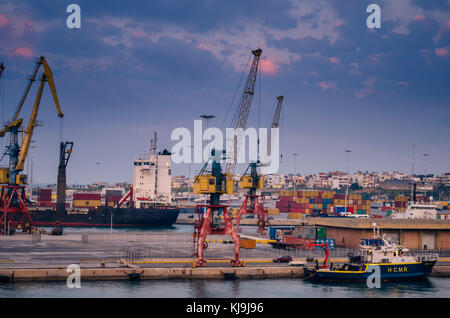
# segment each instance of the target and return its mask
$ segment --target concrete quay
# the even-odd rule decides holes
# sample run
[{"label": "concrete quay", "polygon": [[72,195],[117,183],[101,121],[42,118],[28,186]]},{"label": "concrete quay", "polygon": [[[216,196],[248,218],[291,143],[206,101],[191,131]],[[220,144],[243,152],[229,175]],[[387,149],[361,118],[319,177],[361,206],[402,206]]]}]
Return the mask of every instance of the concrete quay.
[{"label": "concrete quay", "polygon": [[[88,233],[84,238],[85,233],[68,231],[62,236],[41,235],[38,240],[32,235],[18,233],[10,237],[0,237],[0,281],[32,281],[65,280],[71,274],[66,271],[68,265],[75,264],[80,266],[82,280],[172,279],[228,279],[232,278],[253,279],[276,278],[303,278],[303,267],[273,263],[274,258],[289,254],[295,262],[304,262],[308,256],[322,260],[324,256],[323,250],[282,250],[273,248],[270,244],[257,243],[256,248],[252,249],[241,248],[241,261],[245,261],[245,267],[231,267],[230,259],[234,257],[234,244],[218,243],[222,239],[230,240],[230,237],[211,236],[211,241],[205,252],[207,268],[193,267],[195,259],[193,255],[194,247],[192,233],[143,232]],[[450,276],[450,258],[441,257],[432,272],[432,276]],[[339,263],[346,261],[347,253],[352,250],[337,248],[330,252],[330,262]],[[217,241],[213,242],[214,237]]]},{"label": "concrete quay", "polygon": [[[133,280],[140,279],[147,280],[178,279],[256,279],[279,278],[294,278],[299,279],[304,278],[303,268],[301,266],[275,265],[254,265],[242,267],[215,267],[208,264],[209,267],[191,267],[192,263],[186,263],[186,267],[181,267],[179,263],[177,267],[142,267],[135,265],[129,264],[123,267],[95,267],[81,268],[80,272],[82,280]],[[59,267],[57,268],[9,268],[0,269],[0,282],[41,281],[65,281],[71,273],[67,271],[66,267]],[[446,265],[436,265],[433,270],[430,276],[435,277],[450,277],[450,266]],[[332,262],[339,263],[336,260]]]}]

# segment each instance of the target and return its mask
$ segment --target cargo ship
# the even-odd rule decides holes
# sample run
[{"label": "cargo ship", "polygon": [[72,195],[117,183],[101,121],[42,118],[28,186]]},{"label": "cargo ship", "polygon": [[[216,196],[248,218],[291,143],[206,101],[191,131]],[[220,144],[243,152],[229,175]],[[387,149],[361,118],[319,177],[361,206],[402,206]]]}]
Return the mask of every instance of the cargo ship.
[{"label": "cargo ship", "polygon": [[[134,180],[127,193],[123,194],[122,189],[106,192],[104,204],[102,204],[101,193],[94,193],[90,192],[73,194],[71,204],[65,201],[65,174],[63,174],[62,182],[63,190],[58,192],[58,196],[62,193],[63,199],[58,199],[56,204],[52,202],[52,189],[38,189],[37,207],[30,207],[29,212],[31,219],[35,226],[42,227],[110,227],[114,228],[123,227],[170,227],[175,223],[180,212],[179,207],[172,203],[171,186],[171,153],[166,150],[156,153],[156,132],[151,142],[150,152],[134,158]],[[62,178],[58,174],[58,182]],[[61,205],[57,202],[66,202]],[[62,188],[59,183],[58,189]]]},{"label": "cargo ship", "polygon": [[63,217],[58,219],[58,223],[56,223],[57,219],[55,210],[45,209],[47,210],[30,209],[29,213],[33,221],[35,226],[42,227],[54,227],[58,225],[64,227],[114,227],[112,228],[127,227],[145,228],[150,227],[165,227],[172,226],[176,221],[178,217],[179,211],[178,207],[162,206],[154,205],[156,206],[143,208],[127,207],[122,208],[106,207],[100,207],[93,209],[82,209],[67,211]]},{"label": "cargo ship", "polygon": [[323,246],[326,250],[326,257],[323,265],[319,265],[318,261],[314,259],[308,259],[304,271],[306,276],[306,280],[322,282],[367,282],[367,280],[374,272],[372,268],[379,268],[380,281],[393,281],[410,280],[423,278],[429,275],[437,261],[437,255],[432,253],[413,256],[408,254],[409,250],[407,248],[392,243],[381,236],[374,239],[375,245],[361,245],[359,255],[348,253],[349,261],[340,266],[327,265],[328,253],[328,246]]}]

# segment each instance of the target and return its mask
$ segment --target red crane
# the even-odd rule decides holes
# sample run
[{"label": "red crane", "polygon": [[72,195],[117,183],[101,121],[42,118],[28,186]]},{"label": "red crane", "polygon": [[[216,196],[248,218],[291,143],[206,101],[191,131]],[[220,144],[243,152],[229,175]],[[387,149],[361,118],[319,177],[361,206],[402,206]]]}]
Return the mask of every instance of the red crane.
[{"label": "red crane", "polygon": [[312,243],[305,246],[317,246],[321,247],[325,249],[325,258],[323,264],[320,266],[318,267],[322,268],[326,268],[328,267],[327,264],[329,257],[329,252],[328,245],[325,243]]}]

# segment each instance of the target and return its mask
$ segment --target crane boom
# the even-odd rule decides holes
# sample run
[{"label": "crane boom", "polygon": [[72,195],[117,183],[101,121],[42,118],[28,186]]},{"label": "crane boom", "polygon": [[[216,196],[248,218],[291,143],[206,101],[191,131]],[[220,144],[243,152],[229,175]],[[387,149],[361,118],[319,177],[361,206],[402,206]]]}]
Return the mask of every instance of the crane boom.
[{"label": "crane boom", "polygon": [[[277,106],[275,110],[271,127],[272,128],[278,128],[279,126],[281,111],[282,104],[284,97],[285,96],[278,96],[277,98],[278,102]],[[271,144],[271,129],[269,131],[267,146],[267,152],[268,156],[270,154]]]},{"label": "crane boom", "polygon": [[[24,94],[20,100],[12,119],[10,123],[5,126],[0,132],[0,137],[3,137],[9,131],[12,136],[12,143],[10,146],[10,184],[16,184],[16,175],[24,169],[24,165],[29,149],[34,130],[37,125],[36,122],[45,82],[48,82],[55,103],[58,116],[60,119],[64,116],[61,110],[53,78],[52,72],[44,56],[41,56],[37,62],[32,74],[27,83]],[[21,146],[19,151],[17,134],[23,122],[23,119],[18,117],[28,95],[32,85],[36,81],[36,77],[41,65],[43,65],[43,73],[40,79],[40,85],[35,99],[34,104]]]},{"label": "crane boom", "polygon": [[[58,114],[58,117],[62,118],[64,116],[61,110],[51,70],[44,56],[41,56],[39,60],[36,63],[36,65],[30,78],[29,78],[22,97],[19,102],[10,124],[6,125],[3,129],[0,130],[0,137],[3,137],[6,133],[6,132],[10,131],[12,127],[17,127],[22,123],[18,121],[18,116],[23,106],[31,88],[32,84],[36,81],[36,77],[41,65],[45,66],[44,67],[44,79],[47,79],[49,86],[51,90]],[[3,70],[5,69],[3,66]],[[1,70],[0,73],[1,76]]]},{"label": "crane boom", "polygon": [[238,155],[244,134],[244,131],[246,127],[248,118],[255,89],[259,62],[262,53],[262,49],[258,48],[260,49],[255,50],[251,51],[254,56],[251,68],[245,85],[244,92],[237,115],[234,118],[231,126],[235,129],[235,133],[232,145],[232,149],[228,150],[232,152],[227,155],[227,156],[232,159],[232,162],[227,162],[226,166],[225,173],[231,176],[234,175]]},{"label": "crane boom", "polygon": [[60,105],[57,94],[53,77],[52,72],[47,62],[44,57],[41,57],[44,68],[44,74],[48,82],[52,94],[59,118],[62,118],[64,115],[61,110]]}]

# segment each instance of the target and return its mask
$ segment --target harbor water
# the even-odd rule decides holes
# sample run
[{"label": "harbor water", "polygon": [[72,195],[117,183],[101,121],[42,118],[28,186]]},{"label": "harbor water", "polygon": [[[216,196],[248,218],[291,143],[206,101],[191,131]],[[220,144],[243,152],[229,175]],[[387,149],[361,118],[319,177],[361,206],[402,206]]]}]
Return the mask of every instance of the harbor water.
[{"label": "harbor water", "polygon": [[215,298],[446,298],[450,297],[450,290],[448,286],[450,282],[450,278],[432,277],[420,281],[396,283],[382,283],[380,289],[370,289],[364,284],[316,284],[297,279],[275,279],[249,280],[239,279],[230,281],[226,280],[168,280],[156,281],[152,280],[132,281],[81,281],[81,288],[69,289],[64,281],[56,282],[27,282],[5,283],[0,284],[0,298],[31,298],[35,297],[44,298],[50,297],[67,298],[77,297],[86,298]]}]

